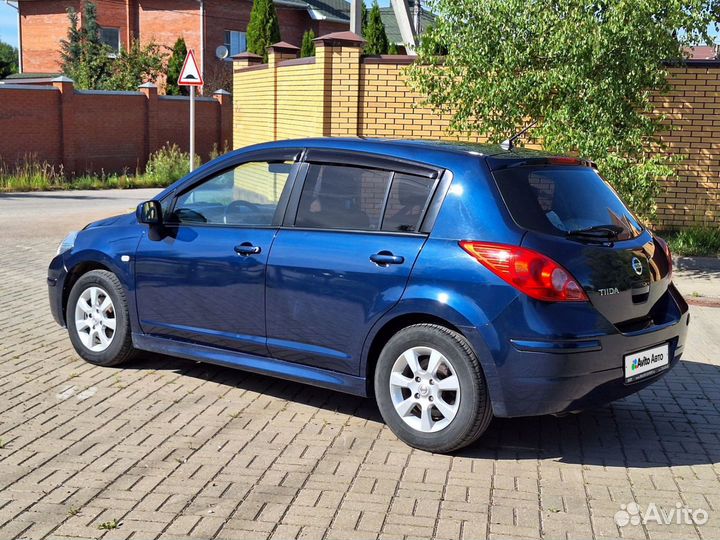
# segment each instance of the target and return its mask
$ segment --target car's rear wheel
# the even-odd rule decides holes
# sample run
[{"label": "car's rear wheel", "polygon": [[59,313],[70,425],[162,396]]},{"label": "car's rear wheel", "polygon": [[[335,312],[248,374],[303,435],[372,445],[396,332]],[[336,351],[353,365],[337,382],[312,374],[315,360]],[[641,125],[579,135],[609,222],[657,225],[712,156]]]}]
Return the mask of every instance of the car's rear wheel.
[{"label": "car's rear wheel", "polygon": [[400,439],[413,447],[433,452],[448,452],[465,446],[477,440],[487,428],[492,418],[492,410],[485,380],[479,360],[463,336],[442,326],[431,324],[419,324],[402,329],[390,339],[381,352],[376,368],[374,384],[377,403],[385,422]]},{"label": "car's rear wheel", "polygon": [[113,273],[103,270],[93,270],[81,276],[73,286],[69,295],[66,312],[67,327],[72,344],[79,355],[88,362],[103,366],[115,366],[127,361],[135,354],[132,344],[126,295],[121,283]]}]

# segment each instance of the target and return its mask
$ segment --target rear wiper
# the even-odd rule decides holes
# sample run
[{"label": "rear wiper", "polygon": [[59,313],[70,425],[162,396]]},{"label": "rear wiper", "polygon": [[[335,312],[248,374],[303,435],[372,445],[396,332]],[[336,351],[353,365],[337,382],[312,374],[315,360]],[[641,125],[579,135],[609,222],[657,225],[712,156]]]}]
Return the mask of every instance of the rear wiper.
[{"label": "rear wiper", "polygon": [[606,225],[597,225],[581,229],[571,230],[566,233],[567,236],[594,237],[601,238],[616,239],[621,233],[625,231],[625,228],[614,224],[608,224]]}]

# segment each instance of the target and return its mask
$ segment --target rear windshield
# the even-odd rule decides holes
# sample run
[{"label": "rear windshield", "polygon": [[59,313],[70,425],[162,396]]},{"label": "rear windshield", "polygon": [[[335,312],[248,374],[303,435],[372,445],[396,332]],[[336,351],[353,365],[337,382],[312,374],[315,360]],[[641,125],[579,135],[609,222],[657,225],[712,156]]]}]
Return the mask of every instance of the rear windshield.
[{"label": "rear windshield", "polygon": [[614,225],[622,228],[616,239],[621,240],[633,238],[641,233],[642,227],[613,190],[591,167],[550,166],[525,166],[497,171],[493,173],[504,200],[514,220],[525,229],[564,237],[569,232],[607,225]]}]

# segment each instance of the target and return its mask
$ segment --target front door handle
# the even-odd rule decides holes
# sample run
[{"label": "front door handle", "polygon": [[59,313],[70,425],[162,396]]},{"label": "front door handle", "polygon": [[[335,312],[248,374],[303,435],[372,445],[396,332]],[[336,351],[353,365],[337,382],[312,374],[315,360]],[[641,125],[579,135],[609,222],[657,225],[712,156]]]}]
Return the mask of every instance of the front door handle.
[{"label": "front door handle", "polygon": [[393,264],[404,264],[404,257],[400,256],[394,256],[391,252],[387,251],[381,251],[377,253],[370,256],[371,261],[379,266],[387,266]]},{"label": "front door handle", "polygon": [[238,255],[244,256],[255,255],[261,253],[261,247],[252,245],[250,242],[245,242],[233,248]]}]

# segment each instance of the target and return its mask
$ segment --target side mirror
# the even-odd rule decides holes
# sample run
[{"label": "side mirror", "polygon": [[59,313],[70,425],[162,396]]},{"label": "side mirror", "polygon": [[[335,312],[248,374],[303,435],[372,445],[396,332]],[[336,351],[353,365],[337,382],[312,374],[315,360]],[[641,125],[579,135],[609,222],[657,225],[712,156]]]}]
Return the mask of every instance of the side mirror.
[{"label": "side mirror", "polygon": [[136,212],[138,222],[150,225],[162,225],[162,209],[160,203],[155,200],[149,200],[138,205]]}]

